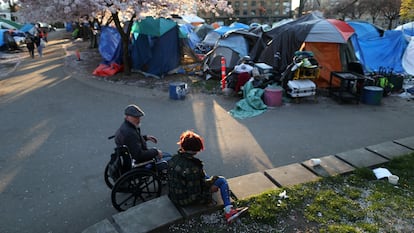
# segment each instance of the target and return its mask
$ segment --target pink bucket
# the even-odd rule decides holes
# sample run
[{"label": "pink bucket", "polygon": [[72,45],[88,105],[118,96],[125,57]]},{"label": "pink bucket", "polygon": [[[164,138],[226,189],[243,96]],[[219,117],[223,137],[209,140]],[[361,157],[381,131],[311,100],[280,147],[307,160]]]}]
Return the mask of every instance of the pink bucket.
[{"label": "pink bucket", "polygon": [[282,104],[282,99],[283,89],[280,87],[267,87],[266,89],[265,87],[264,98],[264,102],[268,107],[272,107],[281,106]]}]

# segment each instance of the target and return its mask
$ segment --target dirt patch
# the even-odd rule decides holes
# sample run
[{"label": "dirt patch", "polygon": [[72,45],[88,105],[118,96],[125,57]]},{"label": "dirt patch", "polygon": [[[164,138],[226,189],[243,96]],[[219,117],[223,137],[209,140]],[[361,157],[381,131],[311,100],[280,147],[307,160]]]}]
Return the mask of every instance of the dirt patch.
[{"label": "dirt patch", "polygon": [[[65,45],[66,55],[65,62],[65,66],[72,74],[79,75],[83,77],[96,79],[109,82],[115,82],[127,85],[131,85],[153,89],[157,89],[168,93],[170,83],[175,82],[184,82],[188,85],[190,94],[191,93],[221,94],[221,92],[218,80],[205,80],[204,77],[196,75],[180,74],[171,74],[161,78],[146,74],[137,72],[133,72],[129,75],[126,75],[122,72],[112,76],[102,77],[93,75],[94,70],[97,68],[102,61],[102,58],[97,48],[93,49],[89,48],[89,43],[78,39],[70,42]],[[80,55],[80,60],[78,60],[77,53],[78,51]]]}]

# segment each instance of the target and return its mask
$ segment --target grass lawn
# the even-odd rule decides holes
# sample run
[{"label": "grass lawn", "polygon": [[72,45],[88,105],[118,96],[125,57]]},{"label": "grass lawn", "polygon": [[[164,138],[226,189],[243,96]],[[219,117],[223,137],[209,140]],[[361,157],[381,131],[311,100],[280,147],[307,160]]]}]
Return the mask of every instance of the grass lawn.
[{"label": "grass lawn", "polygon": [[371,169],[366,168],[355,170],[352,174],[324,178],[318,181],[270,191],[238,202],[237,206],[249,206],[249,212],[238,221],[230,225],[225,222],[222,211],[201,215],[170,226],[168,230],[172,232],[323,232],[342,233],[365,232],[385,232],[389,233],[414,232],[414,153],[397,158],[381,166],[388,169],[392,174],[399,176],[399,181],[397,185],[390,184],[386,178],[378,180]]}]

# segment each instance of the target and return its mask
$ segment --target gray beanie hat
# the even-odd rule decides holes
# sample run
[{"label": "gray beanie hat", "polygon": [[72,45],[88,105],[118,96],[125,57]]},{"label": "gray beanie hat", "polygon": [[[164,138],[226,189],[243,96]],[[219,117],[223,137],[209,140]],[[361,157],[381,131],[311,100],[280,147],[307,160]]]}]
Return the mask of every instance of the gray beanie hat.
[{"label": "gray beanie hat", "polygon": [[143,117],[145,114],[137,105],[131,104],[132,105],[128,105],[125,109],[125,115],[136,117]]}]

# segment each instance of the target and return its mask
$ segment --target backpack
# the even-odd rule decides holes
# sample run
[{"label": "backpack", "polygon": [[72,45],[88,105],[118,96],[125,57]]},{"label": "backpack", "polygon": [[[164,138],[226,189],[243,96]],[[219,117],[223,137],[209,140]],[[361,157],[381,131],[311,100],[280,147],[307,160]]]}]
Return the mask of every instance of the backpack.
[{"label": "backpack", "polygon": [[108,174],[112,179],[116,181],[122,175],[132,169],[132,159],[128,149],[126,146],[116,147],[114,153],[111,154],[111,158],[108,164]]}]

